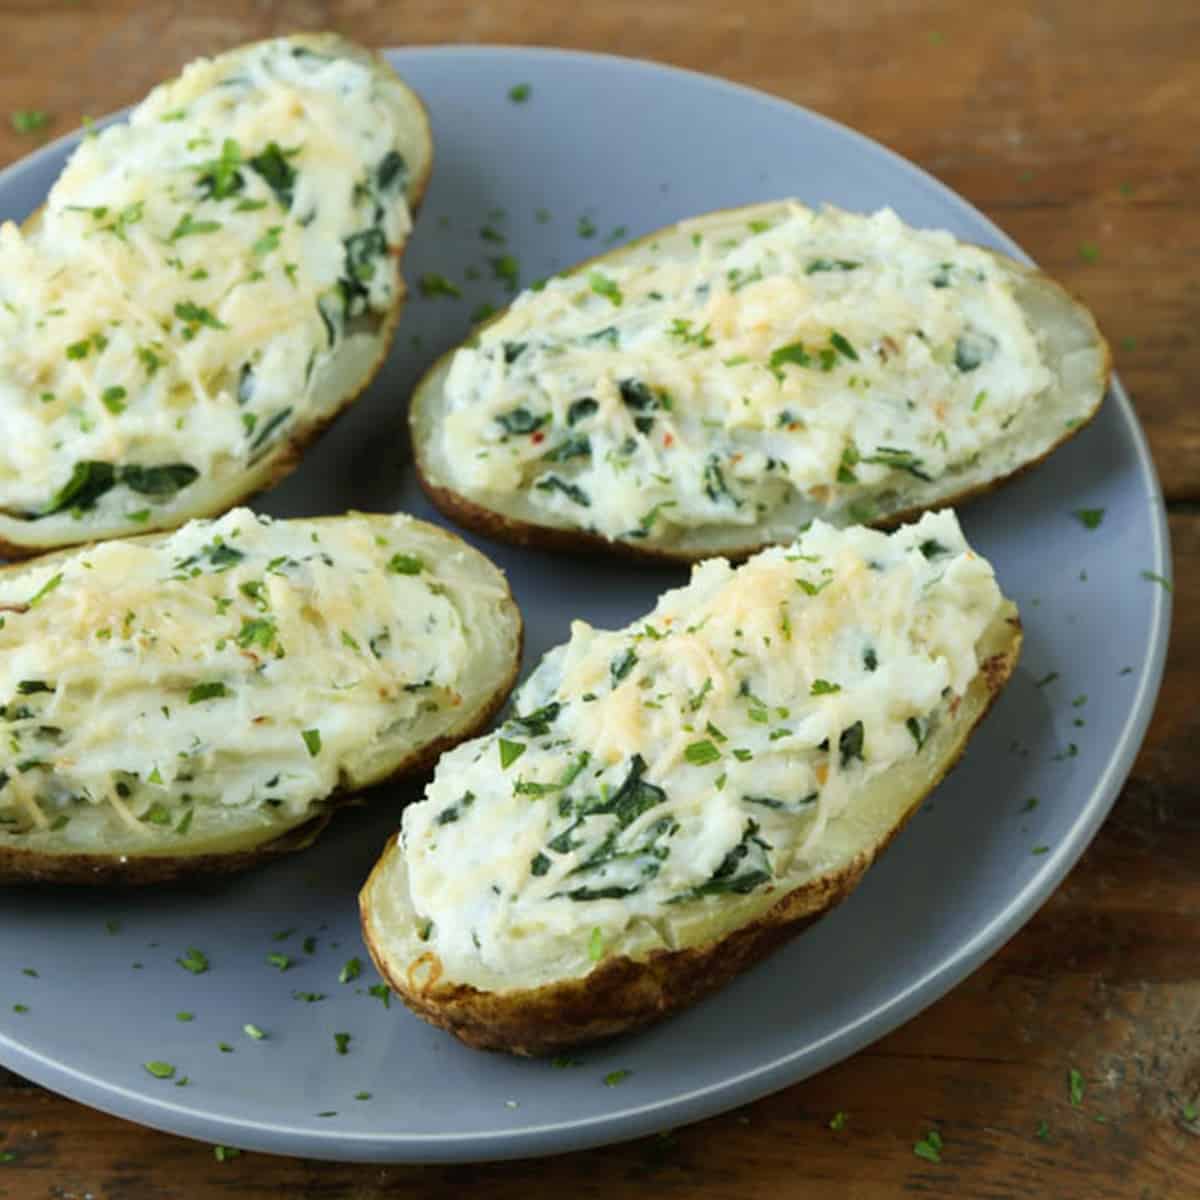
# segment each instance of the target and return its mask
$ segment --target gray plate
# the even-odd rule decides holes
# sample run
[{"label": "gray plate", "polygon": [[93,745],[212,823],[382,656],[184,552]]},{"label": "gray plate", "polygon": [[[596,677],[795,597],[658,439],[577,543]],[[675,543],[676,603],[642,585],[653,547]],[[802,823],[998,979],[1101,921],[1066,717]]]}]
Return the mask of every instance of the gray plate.
[{"label": "gray plate", "polygon": [[[544,1154],[627,1138],[704,1117],[797,1081],[853,1053],[933,1002],[1014,934],[1076,861],[1110,808],[1144,733],[1162,672],[1169,615],[1168,594],[1141,572],[1167,573],[1168,543],[1159,485],[1129,402],[1116,384],[1099,420],[1041,469],[964,511],[965,529],[1022,608],[1027,638],[1022,667],[957,770],[847,903],[810,932],[707,1002],[652,1031],[584,1054],[571,1069],[473,1052],[367,991],[377,981],[360,943],[354,896],[416,785],[375,796],[371,809],[344,814],[311,852],[228,882],[123,895],[8,892],[0,961],[0,1058],[11,1068],[81,1101],[176,1133],[252,1149],[344,1160],[466,1160]],[[432,516],[414,483],[401,432],[407,394],[432,357],[463,337],[476,304],[504,302],[488,258],[515,255],[525,283],[597,251],[618,224],[632,236],[702,211],[787,195],[864,210],[890,204],[906,219],[1018,254],[1019,250],[979,213],[922,172],[867,139],[797,107],[726,83],[638,61],[531,49],[442,48],[395,51],[390,58],[429,104],[437,150],[433,185],[405,266],[410,281],[432,270],[463,284],[462,300],[414,298],[383,376],[262,508],[280,516],[401,507]],[[529,662],[566,636],[572,616],[609,626],[632,620],[683,573],[577,561],[484,545],[507,570],[527,621]],[[0,175],[0,213],[19,218],[39,203],[75,140],[68,137]],[[150,1077],[145,1060],[167,1060],[191,1080],[185,1088]],[[189,946],[204,950],[212,969],[194,976],[175,963]],[[1102,527],[1090,533],[1070,513],[1078,507],[1106,509]],[[295,955],[298,964],[282,974],[265,960],[272,950]],[[341,965],[356,955],[365,962],[360,978],[339,983]],[[502,247],[478,236],[488,220],[508,238]],[[510,86],[532,84],[527,103],[509,101]],[[352,1034],[347,1055],[335,1053],[334,1032]],[[293,999],[295,990],[327,994],[315,1004]],[[259,1042],[242,1032],[249,1021],[269,1035]],[[632,1072],[614,1087],[603,1079],[618,1069]],[[580,237],[581,216],[600,232]]]}]

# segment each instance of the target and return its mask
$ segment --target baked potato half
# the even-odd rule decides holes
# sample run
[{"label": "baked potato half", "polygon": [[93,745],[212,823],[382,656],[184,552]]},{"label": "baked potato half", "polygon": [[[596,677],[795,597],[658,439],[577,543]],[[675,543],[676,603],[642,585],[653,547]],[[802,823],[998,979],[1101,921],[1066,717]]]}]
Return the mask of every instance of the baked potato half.
[{"label": "baked potato half", "polygon": [[216,521],[194,521],[172,533],[110,541],[0,569],[0,882],[148,883],[243,867],[311,843],[337,805],[361,790],[433,764],[440,751],[479,731],[502,705],[515,679],[523,636],[520,617],[501,571],[451,533],[403,515],[360,515],[279,522],[238,508]]},{"label": "baked potato half", "polygon": [[335,35],[298,35],[253,44],[188,65],[179,77],[154,89],[125,122],[86,137],[74,151],[44,205],[22,229],[9,222],[0,228],[0,553],[13,559],[72,544],[175,527],[192,518],[217,515],[288,474],[310,442],[366,388],[384,360],[406,295],[398,265],[431,170],[432,139],[422,102],[379,57]]},{"label": "baked potato half", "polygon": [[1017,611],[998,589],[990,566],[967,547],[953,514],[943,511],[892,533],[816,524],[790,547],[764,551],[736,570],[721,558],[695,567],[690,585],[665,594],[645,619],[612,633],[575,622],[570,642],[551,652],[517,694],[515,715],[497,730],[443,755],[423,800],[411,807],[359,896],[365,941],[383,977],[411,1009],[472,1046],[542,1055],[647,1025],[712,992],[841,901],[952,766],[1014,669],[1022,640]]},{"label": "baked potato half", "polygon": [[888,210],[865,216],[782,201],[709,214],[654,233],[582,264],[525,293],[432,367],[417,387],[409,415],[415,459],[424,490],[443,513],[462,525],[513,543],[690,561],[717,554],[741,558],[766,545],[789,543],[812,519],[886,527],[987,490],[1045,457],[1096,415],[1108,384],[1110,353],[1089,312],[1044,274],[996,253],[958,242],[945,232],[912,230]]}]

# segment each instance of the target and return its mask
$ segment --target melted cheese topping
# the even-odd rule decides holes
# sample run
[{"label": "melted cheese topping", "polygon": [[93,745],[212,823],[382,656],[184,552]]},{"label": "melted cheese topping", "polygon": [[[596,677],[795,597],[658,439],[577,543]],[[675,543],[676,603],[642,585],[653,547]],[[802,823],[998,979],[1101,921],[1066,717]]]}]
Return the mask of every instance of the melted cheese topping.
[{"label": "melted cheese topping", "polygon": [[776,885],[794,866],[820,860],[823,834],[853,803],[855,789],[920,751],[979,671],[976,643],[1004,604],[989,565],[968,549],[953,513],[940,512],[889,535],[816,524],[792,546],[762,552],[737,570],[720,558],[697,565],[688,586],[666,593],[646,619],[611,633],[575,621],[569,643],[551,652],[518,693],[515,718],[493,733],[445,754],[422,802],[405,809],[401,839],[414,909],[451,979],[478,963],[507,975],[580,954],[591,938],[610,946],[640,922]]},{"label": "melted cheese topping", "polygon": [[346,764],[433,712],[456,707],[473,663],[462,613],[462,584],[413,553],[408,518],[275,522],[238,508],[217,522],[195,521],[153,544],[114,540],[0,580],[0,831],[65,828],[87,806],[111,806],[128,825],[147,834],[188,831],[196,805],[262,812],[293,823],[338,786]]},{"label": "melted cheese topping", "polygon": [[277,447],[317,401],[321,369],[336,352],[351,320],[376,320],[393,305],[400,284],[394,258],[412,226],[404,195],[405,169],[391,88],[368,61],[329,57],[280,39],[186,67],[179,78],[154,90],[125,123],[86,138],[72,155],[37,221],[26,233],[9,221],[0,228],[0,512],[30,519],[61,511],[103,511],[145,521],[147,505],[168,505],[197,477],[232,478]]},{"label": "melted cheese topping", "polygon": [[874,515],[873,500],[916,479],[933,481],[961,469],[1018,424],[1053,378],[1014,295],[1012,283],[990,256],[943,233],[911,230],[887,209],[868,217],[774,205],[774,219],[713,228],[711,218],[682,226],[680,232],[531,291],[454,358],[446,380],[441,454],[455,489],[486,502],[519,492],[550,523],[575,525],[612,538],[666,541],[681,527],[758,524],[799,492],[823,506],[850,500],[862,521]]}]

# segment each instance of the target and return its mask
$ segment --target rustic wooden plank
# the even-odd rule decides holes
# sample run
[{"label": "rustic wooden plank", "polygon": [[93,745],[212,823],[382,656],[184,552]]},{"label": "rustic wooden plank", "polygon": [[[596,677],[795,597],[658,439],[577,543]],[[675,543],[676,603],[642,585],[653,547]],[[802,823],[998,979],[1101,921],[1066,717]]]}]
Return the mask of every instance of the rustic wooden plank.
[{"label": "rustic wooden plank", "polygon": [[[0,1152],[0,1196],[102,1196],[109,1200],[263,1195],[379,1197],[398,1194],[513,1198],[568,1189],[579,1196],[736,1197],[754,1194],[883,1200],[905,1190],[935,1197],[1173,1198],[1200,1194],[1200,1127],[1183,1119],[1185,1104],[1200,1100],[1200,722],[1200,512],[1180,510],[1171,520],[1177,570],[1171,663],[1151,731],[1113,816],[1064,886],[1004,951],[932,1009],[852,1061],[759,1103],[671,1135],[543,1162],[448,1168],[355,1167],[249,1155],[219,1164],[209,1148],[108,1118],[0,1072]],[[1109,0],[1021,0],[1005,5],[899,2],[776,5],[767,0],[614,0],[590,8],[514,0],[393,5],[376,0],[312,0],[286,5],[230,0],[214,6],[121,0],[54,5],[2,2],[6,38],[0,48],[0,113],[39,107],[56,115],[48,137],[135,99],[187,59],[280,31],[334,28],[371,45],[465,41],[556,44],[657,58],[761,87],[849,123],[920,163],[982,208],[1095,309],[1144,420],[1169,497],[1200,502],[1200,410],[1190,401],[1200,369],[1200,57],[1200,6],[1177,2],[1145,7]],[[39,143],[0,120],[0,162],[9,162]],[[912,1143],[935,1125],[945,1138],[941,1165],[915,1158]],[[1070,1105],[1065,1078],[1074,1067],[1089,1081],[1082,1107]],[[844,1130],[827,1127],[836,1111],[849,1113]]]}]

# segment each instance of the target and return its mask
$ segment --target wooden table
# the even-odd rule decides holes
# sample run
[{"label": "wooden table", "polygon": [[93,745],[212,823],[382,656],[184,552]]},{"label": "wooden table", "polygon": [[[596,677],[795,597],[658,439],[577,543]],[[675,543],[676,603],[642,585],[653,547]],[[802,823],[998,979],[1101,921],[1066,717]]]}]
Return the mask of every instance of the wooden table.
[{"label": "wooden table", "polygon": [[[983,209],[1095,310],[1150,438],[1170,508],[1175,558],[1175,628],[1165,686],[1143,751],[1107,825],[1056,896],[992,961],[922,1016],[846,1063],[752,1106],[661,1137],[550,1160],[464,1167],[366,1167],[247,1155],[219,1163],[210,1147],[143,1129],[84,1108],[0,1071],[1,1196],[149,1200],[166,1196],[513,1197],[540,1195],[689,1197],[805,1196],[873,1200],[909,1191],[934,1197],[1181,1198],[1200,1195],[1200,1123],[1185,1116],[1200,1099],[1200,605],[1200,5],[1189,1],[1017,0],[1002,4],[738,0],[613,0],[592,6],[531,0],[453,0],[195,4],[7,0],[0,60],[0,113],[40,108],[55,116],[48,135],[131,101],[190,58],[274,33],[331,27],[370,45],[464,41],[555,44],[661,59],[755,85],[848,123],[922,165]],[[3,120],[0,154],[5,163],[31,150],[41,135],[18,134]],[[945,1138],[940,1165],[914,1156],[913,1143],[934,1123]],[[1088,1080],[1083,1107],[1069,1104],[1066,1079],[1073,1066]],[[844,1129],[828,1126],[837,1111],[849,1114]]]}]

